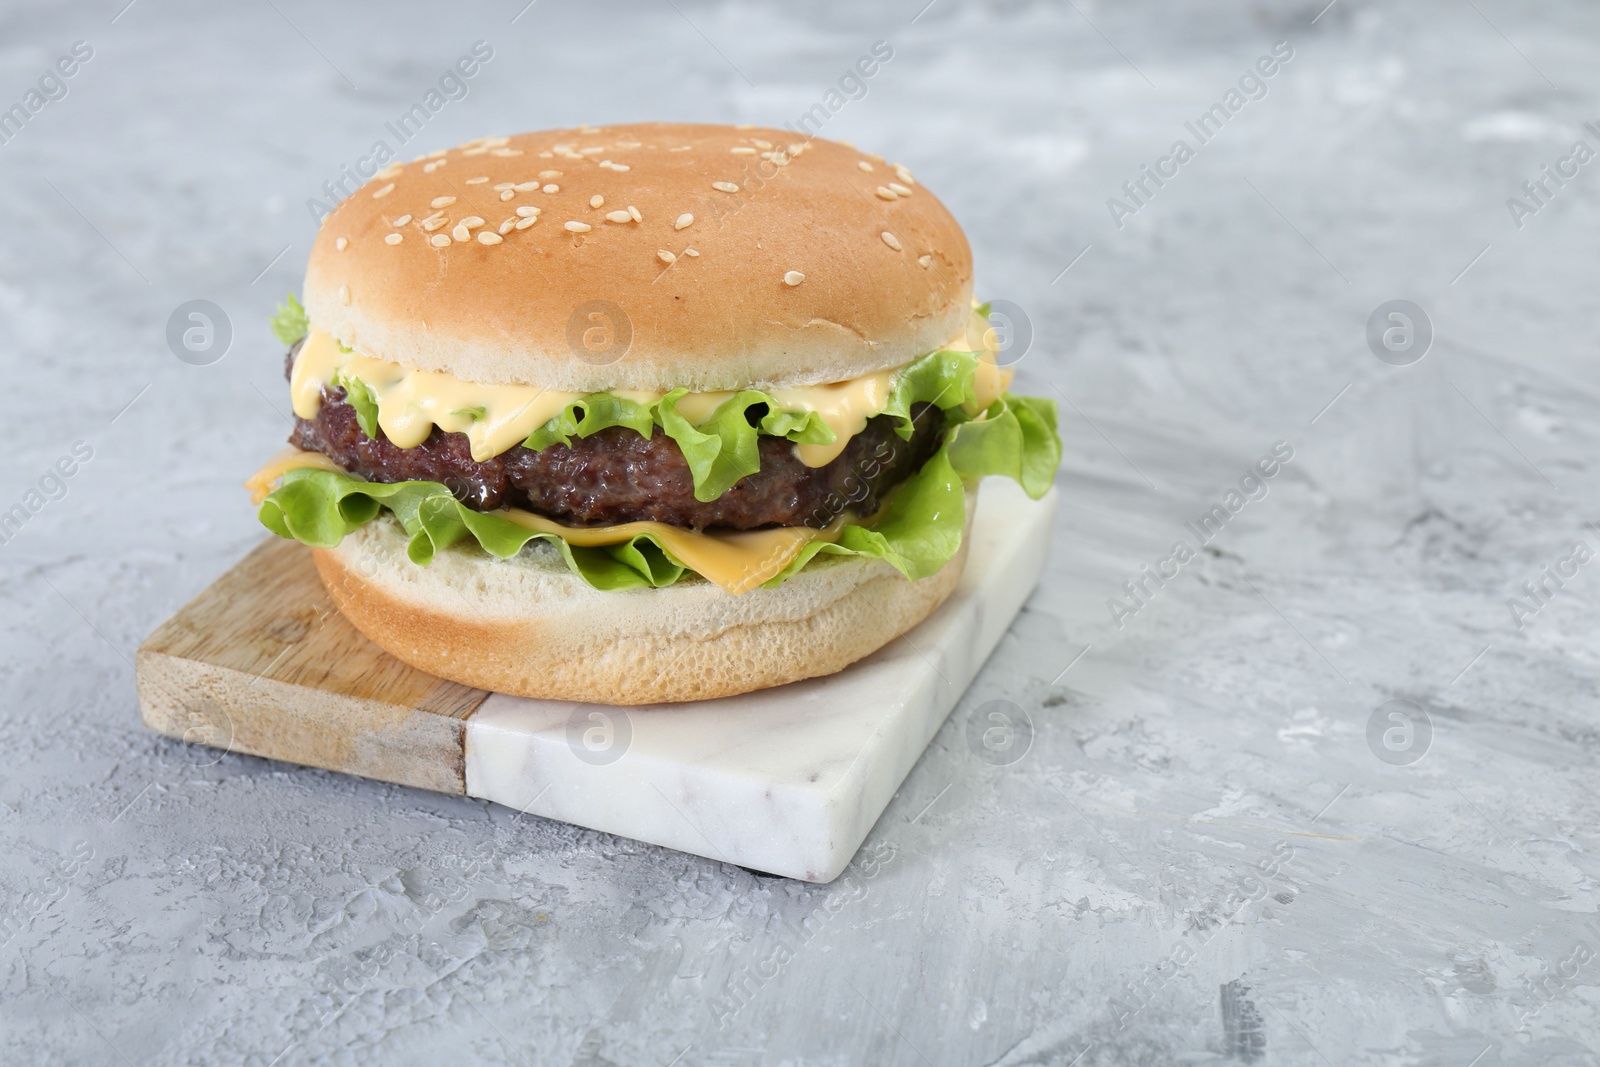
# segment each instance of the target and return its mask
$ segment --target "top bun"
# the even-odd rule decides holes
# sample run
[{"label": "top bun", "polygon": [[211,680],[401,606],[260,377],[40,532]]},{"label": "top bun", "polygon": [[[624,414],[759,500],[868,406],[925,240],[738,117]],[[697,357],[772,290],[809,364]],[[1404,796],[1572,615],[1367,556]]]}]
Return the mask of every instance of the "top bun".
[{"label": "top bun", "polygon": [[366,355],[475,382],[524,384],[582,393],[614,388],[697,391],[820,384],[896,367],[938,348],[961,332],[971,308],[971,250],[955,219],[904,168],[838,143],[767,128],[652,123],[554,131],[483,139],[406,164],[393,163],[324,218],[309,260],[304,296],[311,324]]}]

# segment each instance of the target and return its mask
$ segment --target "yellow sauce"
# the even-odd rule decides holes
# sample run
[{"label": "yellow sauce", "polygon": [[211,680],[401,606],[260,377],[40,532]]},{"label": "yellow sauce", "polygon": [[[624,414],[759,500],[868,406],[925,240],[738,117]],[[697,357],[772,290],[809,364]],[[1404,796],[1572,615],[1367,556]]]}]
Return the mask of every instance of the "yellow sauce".
[{"label": "yellow sauce", "polygon": [[[530,386],[466,382],[446,373],[414,369],[342,349],[330,334],[312,329],[294,362],[290,385],[293,410],[300,418],[315,419],[323,392],[342,373],[368,386],[377,404],[377,422],[387,438],[400,448],[413,448],[425,441],[434,426],[467,435],[473,460],[483,462],[514,447],[583,394]],[[796,456],[809,467],[821,467],[839,456],[850,441],[887,403],[897,371],[891,369],[836,383],[769,390],[781,410],[816,413],[836,434],[829,445],[795,445]],[[979,411],[1004,392],[1011,378],[1011,369],[996,367],[993,330],[987,330],[975,382]],[[685,395],[676,407],[692,425],[704,422],[735,391],[715,391]],[[618,389],[614,394],[645,405],[657,402],[664,393]],[[968,343],[965,334],[951,340],[949,347],[965,350]]]}]

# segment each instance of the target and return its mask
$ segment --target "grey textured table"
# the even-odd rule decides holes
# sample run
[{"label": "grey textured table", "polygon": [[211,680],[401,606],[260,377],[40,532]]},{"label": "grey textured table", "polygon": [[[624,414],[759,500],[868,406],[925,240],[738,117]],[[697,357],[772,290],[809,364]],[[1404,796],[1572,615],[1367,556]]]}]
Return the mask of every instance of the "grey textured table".
[{"label": "grey textured table", "polygon": [[[1476,1064],[1595,1062],[1600,1045],[1594,758],[1600,739],[1594,452],[1600,429],[1594,274],[1600,169],[1573,145],[1599,149],[1600,11],[1583,4],[1256,2],[1241,10],[1143,2],[772,5],[386,4],[364,18],[297,0],[235,5],[113,1],[0,9],[0,108],[21,101],[28,120],[0,144],[0,346],[7,390],[1,510],[12,517],[0,549],[0,1056],[6,1063],[1029,1064],[1204,1062]],[[306,207],[481,39],[494,53],[403,149],[408,156],[486,133],[651,117],[782,123],[823,104],[823,132],[902,160],[952,207],[974,241],[983,292],[1025,309],[1033,334],[1020,385],[1062,399],[1064,514],[1047,578],[839,883],[810,887],[461,800],[176,745],[140,729],[129,659],[142,636],[262,537],[239,483],[286,435],[281,355],[263,320],[297,280],[314,226]],[[202,366],[175,359],[164,336],[173,310],[193,298],[217,302],[233,325],[227,356]],[[1031,747],[1012,764],[983,759],[975,710],[1012,700],[1032,717]],[[857,99],[826,94],[881,39],[894,51]],[[1367,342],[1368,317],[1396,298],[1416,302],[1428,321],[1381,319],[1395,351]],[[72,71],[27,110],[27,92],[82,40]]]}]

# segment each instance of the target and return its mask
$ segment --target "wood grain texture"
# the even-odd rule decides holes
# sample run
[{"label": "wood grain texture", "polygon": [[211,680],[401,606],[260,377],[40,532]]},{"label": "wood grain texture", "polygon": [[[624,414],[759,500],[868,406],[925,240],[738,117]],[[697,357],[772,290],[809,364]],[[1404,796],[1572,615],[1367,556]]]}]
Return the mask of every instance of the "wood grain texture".
[{"label": "wood grain texture", "polygon": [[137,677],[142,718],[148,727],[184,741],[449,793],[464,794],[463,745],[465,721],[488,694],[434,677],[401,663],[368,641],[337,612],[318,578],[306,548],[295,543],[271,537],[154,631],[137,650]]}]

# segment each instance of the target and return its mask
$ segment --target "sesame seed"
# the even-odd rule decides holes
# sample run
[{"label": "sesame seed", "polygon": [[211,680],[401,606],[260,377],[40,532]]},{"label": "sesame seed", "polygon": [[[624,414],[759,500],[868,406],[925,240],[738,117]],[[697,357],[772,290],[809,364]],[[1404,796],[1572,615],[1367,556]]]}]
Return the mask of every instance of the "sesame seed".
[{"label": "sesame seed", "polygon": [[481,142],[485,147],[493,148],[502,147],[509,144],[510,140],[510,136],[496,136],[483,138]]},{"label": "sesame seed", "polygon": [[743,155],[752,155],[756,154],[756,149],[746,146],[736,146],[730,149],[732,154]]},{"label": "sesame seed", "polygon": [[490,246],[502,243],[503,239],[499,234],[485,230],[477,235],[477,239],[479,243],[486,246]]},{"label": "sesame seed", "polygon": [[596,194],[590,198],[589,203],[591,208],[600,208],[604,203],[604,196]]},{"label": "sesame seed", "polygon": [[503,235],[511,231],[517,221],[516,217],[505,219],[498,227],[497,233]]},{"label": "sesame seed", "polygon": [[465,181],[465,184],[470,185],[486,184],[490,179],[486,176],[480,176],[478,177],[470,178]]},{"label": "sesame seed", "polygon": [[545,170],[538,173],[541,179],[548,179],[563,177],[563,172],[559,170]]},{"label": "sesame seed", "polygon": [[890,231],[883,231],[880,235],[884,243],[894,250],[898,251],[902,249],[902,245],[898,238]]},{"label": "sesame seed", "polygon": [[773,147],[772,143],[764,140],[752,138],[752,142],[759,148],[765,150],[771,150]]},{"label": "sesame seed", "polygon": [[385,167],[377,173],[376,177],[386,181],[399,175],[402,171],[404,165],[398,162],[389,165]]},{"label": "sesame seed", "polygon": [[873,172],[874,169],[871,164],[864,160],[862,160],[857,163],[858,168],[865,172]]},{"label": "sesame seed", "polygon": [[463,151],[463,156],[479,156],[488,154],[489,149],[481,146]]},{"label": "sesame seed", "polygon": [[540,187],[539,181],[529,181],[515,184],[512,188],[519,192],[528,192],[537,191]]},{"label": "sesame seed", "polygon": [[603,153],[605,150],[604,146],[590,146],[579,150],[582,155],[594,155]]},{"label": "sesame seed", "polygon": [[425,156],[420,158],[437,159],[446,156],[448,149],[440,149],[429,153]]},{"label": "sesame seed", "polygon": [[496,183],[493,187],[496,192],[503,192],[507,190],[516,188],[515,183],[509,182],[502,182],[500,183]]},{"label": "sesame seed", "polygon": [[518,216],[525,217],[537,217],[541,211],[540,207],[532,206],[520,206],[515,209]]},{"label": "sesame seed", "polygon": [[915,185],[916,183],[909,169],[900,164],[894,164],[893,168],[900,179],[908,185]]},{"label": "sesame seed", "polygon": [[396,186],[391,182],[377,189],[372,195],[374,199],[382,198],[392,192]]},{"label": "sesame seed", "polygon": [[628,223],[633,221],[632,217],[626,210],[617,210],[607,213],[606,217],[608,221],[620,224]]},{"label": "sesame seed", "polygon": [[339,290],[339,299],[341,304],[347,306],[351,304],[351,295],[348,286],[342,285]]},{"label": "sesame seed", "polygon": [[514,198],[515,194],[514,190],[506,190],[502,192],[501,191],[499,199],[503,202],[508,201]]},{"label": "sesame seed", "polygon": [[632,205],[628,205],[627,210],[632,218],[637,223],[642,221],[642,215],[636,207]]},{"label": "sesame seed", "polygon": [[435,234],[430,240],[431,244],[436,247],[443,247],[448,246],[451,242],[450,236],[445,234]]},{"label": "sesame seed", "polygon": [[499,148],[491,151],[491,154],[497,157],[513,157],[523,155],[522,151],[518,149],[508,148]]},{"label": "sesame seed", "polygon": [[729,193],[738,193],[739,187],[734,183],[718,181],[712,183],[712,187],[717,190]]},{"label": "sesame seed", "polygon": [[887,187],[897,194],[903,197],[908,197],[912,194],[912,190],[903,184],[896,182],[890,182]]},{"label": "sesame seed", "polygon": [[335,248],[339,251],[343,251],[347,248],[349,243],[348,238],[341,236],[336,241]]},{"label": "sesame seed", "polygon": [[694,221],[694,217],[692,213],[684,213],[677,217],[674,224],[675,230],[681,230],[691,225]]},{"label": "sesame seed", "polygon": [[598,164],[599,167],[604,168],[609,168],[613,166],[612,160],[606,159],[608,160],[601,160]]},{"label": "sesame seed", "polygon": [[559,192],[559,186],[555,184],[547,184],[542,188],[542,192],[549,194],[553,194]]},{"label": "sesame seed", "polygon": [[787,165],[789,158],[787,154],[781,151],[776,151],[771,154],[770,159],[773,163],[780,166]]},{"label": "sesame seed", "polygon": [[394,220],[393,225],[396,226],[403,226],[412,221],[412,215],[408,214],[405,214]]},{"label": "sesame seed", "polygon": [[484,225],[486,220],[477,216],[469,216],[461,220],[461,224],[470,229],[475,229]]},{"label": "sesame seed", "polygon": [[897,199],[897,194],[891,190],[883,186],[879,186],[875,191],[876,195],[883,199],[891,201]]},{"label": "sesame seed", "polygon": [[403,234],[396,232],[388,234],[385,238],[385,242],[390,245],[397,245],[401,243],[403,239]]},{"label": "sesame seed", "polygon": [[519,231],[523,230],[535,224],[538,220],[538,216],[529,216],[516,223],[515,229]]},{"label": "sesame seed", "polygon": [[691,257],[698,257],[700,254],[697,249],[691,248],[686,249],[684,254]]},{"label": "sesame seed", "polygon": [[925,269],[929,268],[931,265],[932,259],[931,255],[926,254],[919,257],[917,261],[919,265]]},{"label": "sesame seed", "polygon": [[452,196],[441,196],[433,199],[430,203],[430,206],[435,209],[442,209],[452,205],[456,202],[456,197]]},{"label": "sesame seed", "polygon": [[432,232],[437,230],[448,224],[448,220],[444,218],[442,212],[421,221],[425,231]]},{"label": "sesame seed", "polygon": [[792,287],[801,284],[805,279],[805,275],[798,271],[791,270],[785,273],[783,277],[784,283]]},{"label": "sesame seed", "polygon": [[669,266],[675,262],[677,257],[671,252],[667,250],[658,250],[657,257],[660,261]]},{"label": "sesame seed", "polygon": [[570,220],[564,223],[564,228],[569,231],[577,233],[589,232],[592,228],[589,224],[574,220]]},{"label": "sesame seed", "polygon": [[627,172],[631,170],[631,166],[624,164],[620,164],[612,163],[610,169],[616,172]]},{"label": "sesame seed", "polygon": [[471,233],[467,226],[463,224],[458,224],[451,230],[451,235],[457,242],[464,242],[470,239]]}]

